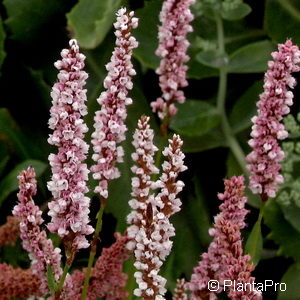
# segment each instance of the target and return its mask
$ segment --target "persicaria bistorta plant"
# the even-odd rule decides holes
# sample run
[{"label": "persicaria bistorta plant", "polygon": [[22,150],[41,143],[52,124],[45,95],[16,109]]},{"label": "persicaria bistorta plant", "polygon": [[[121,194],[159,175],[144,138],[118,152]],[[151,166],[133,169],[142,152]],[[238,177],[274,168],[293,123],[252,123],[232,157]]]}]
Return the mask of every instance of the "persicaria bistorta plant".
[{"label": "persicaria bistorta plant", "polygon": [[[134,12],[124,8],[117,10],[112,35],[116,41],[110,59],[105,66],[107,73],[103,81],[103,92],[97,88],[95,95],[100,95],[94,103],[87,96],[88,92],[85,87],[89,77],[85,69],[85,62],[89,63],[89,50],[82,50],[81,40],[71,39],[68,48],[61,51],[61,59],[54,64],[59,73],[51,92],[52,103],[48,125],[51,130],[48,141],[52,148],[49,158],[51,173],[47,186],[52,195],[46,207],[38,207],[35,201],[39,196],[35,169],[31,165],[18,174],[19,185],[18,200],[5,224],[0,227],[0,247],[14,247],[20,238],[23,248],[28,254],[30,261],[24,270],[0,261],[0,300],[19,298],[29,299],[70,300],[124,299],[135,297],[147,300],[167,300],[172,289],[174,300],[213,300],[224,295],[233,300],[259,300],[263,298],[262,291],[255,287],[255,267],[262,255],[263,246],[261,228],[265,212],[285,180],[280,171],[284,153],[279,142],[289,137],[282,118],[290,113],[296,81],[292,74],[299,71],[300,51],[290,38],[278,46],[278,50],[271,53],[273,60],[268,62],[262,93],[257,104],[257,115],[251,119],[253,123],[249,145],[252,149],[248,156],[244,155],[226,114],[225,100],[226,96],[227,73],[235,68],[230,64],[239,53],[227,58],[226,49],[228,42],[224,37],[223,19],[229,21],[247,8],[242,1],[199,1],[201,9],[192,11],[195,0],[164,0],[159,17],[158,42],[154,57],[159,59],[156,69],[158,94],[145,110],[148,116],[139,112],[137,116],[128,115],[127,106],[139,103],[140,90],[134,84],[133,77],[148,72],[138,64],[140,52],[135,52],[140,43],[134,36],[143,20],[137,18]],[[202,17],[206,10],[214,13],[209,18],[216,22],[217,40],[217,63],[205,62],[214,77],[218,68],[220,80],[217,98],[217,108],[211,114],[218,119],[225,141],[234,155],[227,160],[236,160],[241,166],[229,169],[229,178],[224,179],[224,192],[218,194],[220,212],[214,217],[211,228],[205,230],[209,239],[203,246],[198,235],[181,224],[183,219],[196,214],[198,219],[191,217],[188,221],[205,225],[205,208],[201,201],[203,192],[195,189],[192,197],[187,196],[196,180],[189,181],[192,170],[199,167],[193,164],[193,155],[185,155],[185,151],[192,152],[198,142],[209,148],[210,142],[219,143],[219,128],[212,128],[202,137],[183,130],[182,136],[171,130],[172,118],[187,103],[184,88],[188,86],[187,64],[196,48],[189,49],[189,33],[193,32],[194,11]],[[117,220],[106,214],[120,199],[111,199],[111,184],[128,181],[132,182],[120,188],[128,191],[128,203],[122,205],[124,220]],[[188,248],[196,245],[199,249],[207,247],[196,267]],[[248,229],[246,219],[254,200],[259,212],[256,223],[250,218]],[[204,120],[204,126],[210,127],[210,119],[197,116],[191,111],[191,119]],[[176,262],[179,256],[190,262],[185,267]],[[190,244],[180,244],[187,236],[196,237]],[[218,281],[218,288],[212,291],[209,284],[211,280]],[[253,198],[246,190],[248,184],[252,193],[260,195],[260,199]],[[192,150],[185,146],[185,141],[192,141]],[[225,288],[225,281],[235,282],[233,286]],[[249,230],[247,241],[243,238],[243,232]],[[91,125],[88,112],[95,114]],[[235,289],[236,283],[249,288]],[[113,220],[108,227],[106,219]],[[128,130],[134,123],[137,128]],[[96,104],[96,111],[89,111]],[[246,170],[242,176],[239,170]]]}]

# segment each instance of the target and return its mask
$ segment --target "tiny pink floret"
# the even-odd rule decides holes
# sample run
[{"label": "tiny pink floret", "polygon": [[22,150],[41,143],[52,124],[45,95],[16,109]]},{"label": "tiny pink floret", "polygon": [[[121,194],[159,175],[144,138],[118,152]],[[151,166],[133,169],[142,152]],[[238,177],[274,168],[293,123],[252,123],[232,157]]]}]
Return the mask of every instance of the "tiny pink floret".
[{"label": "tiny pink floret", "polygon": [[279,172],[281,168],[280,162],[284,159],[284,153],[279,145],[278,141],[287,138],[288,134],[284,126],[281,122],[284,116],[290,112],[290,107],[293,103],[293,93],[289,90],[295,87],[296,82],[290,73],[294,72],[298,72],[300,69],[296,64],[300,62],[300,52],[298,47],[294,45],[291,40],[287,40],[285,44],[278,44],[278,51],[272,53],[273,61],[269,61],[268,66],[269,68],[265,75],[264,82],[264,92],[260,95],[260,99],[257,104],[257,115],[252,118],[253,123],[251,135],[252,139],[249,140],[249,145],[254,150],[247,156],[248,168],[250,172],[250,188],[253,193],[261,195],[262,200],[275,197],[278,189],[278,185],[284,182],[283,176]]},{"label": "tiny pink floret", "polygon": [[47,266],[51,266],[56,281],[58,281],[62,273],[62,270],[60,266],[61,262],[61,250],[58,248],[54,248],[52,241],[48,239],[45,231],[40,229],[40,227],[44,222],[41,216],[42,212],[35,204],[32,198],[37,193],[36,180],[36,175],[33,168],[30,167],[26,170],[22,171],[18,177],[19,181],[18,205],[15,206],[13,210],[13,215],[19,217],[20,223],[20,235],[23,247],[28,253],[32,261],[31,268],[34,274],[38,275],[38,276],[41,281],[41,285],[40,289],[42,293],[48,292],[47,270]]},{"label": "tiny pink floret", "polygon": [[119,171],[115,164],[123,161],[124,151],[122,146],[118,145],[125,140],[125,133],[127,129],[125,122],[127,115],[126,106],[132,103],[132,99],[128,97],[128,92],[133,88],[132,77],[136,74],[131,61],[133,48],[137,48],[138,44],[136,40],[131,34],[131,30],[138,26],[138,19],[134,17],[134,12],[127,13],[125,8],[121,8],[117,13],[117,21],[114,23],[116,39],[116,44],[110,61],[106,66],[108,74],[104,81],[104,87],[106,91],[102,92],[97,101],[101,106],[101,110],[97,111],[94,118],[94,126],[95,130],[92,135],[93,153],[92,159],[97,163],[91,167],[94,179],[98,180],[100,184],[95,188],[95,192],[100,194],[104,198],[108,198],[108,182],[113,179],[120,177]]},{"label": "tiny pink floret", "polygon": [[187,54],[189,43],[186,37],[188,33],[193,31],[192,27],[190,23],[194,18],[191,12],[190,7],[196,0],[166,0],[163,4],[162,10],[160,14],[160,20],[162,24],[159,28],[159,32],[158,36],[159,40],[159,45],[155,54],[161,58],[160,67],[155,71],[159,76],[160,85],[162,92],[162,96],[155,101],[151,103],[152,108],[154,112],[157,112],[160,119],[164,119],[165,117],[175,115],[177,110],[174,104],[175,102],[182,103],[186,100],[183,91],[179,89],[185,87],[189,84],[186,79],[186,73],[188,68],[185,64],[189,61],[189,57]]},{"label": "tiny pink floret", "polygon": [[61,53],[62,59],[55,63],[56,68],[60,71],[58,75],[58,82],[54,84],[51,94],[52,98],[51,117],[49,120],[49,128],[55,131],[49,137],[48,142],[58,147],[58,154],[49,154],[49,160],[52,171],[52,177],[48,184],[48,188],[52,193],[54,200],[49,203],[49,216],[51,216],[51,221],[48,225],[48,229],[52,232],[57,232],[59,236],[64,237],[70,234],[75,236],[73,243],[76,249],[86,248],[90,245],[85,237],[93,232],[93,228],[89,224],[89,211],[90,199],[84,195],[88,192],[87,182],[89,171],[85,162],[89,147],[84,140],[85,134],[88,129],[82,117],[87,114],[86,101],[86,92],[84,86],[88,77],[87,73],[83,71],[85,56],[79,52],[79,48],[76,40],[70,40],[70,49],[64,49]]}]

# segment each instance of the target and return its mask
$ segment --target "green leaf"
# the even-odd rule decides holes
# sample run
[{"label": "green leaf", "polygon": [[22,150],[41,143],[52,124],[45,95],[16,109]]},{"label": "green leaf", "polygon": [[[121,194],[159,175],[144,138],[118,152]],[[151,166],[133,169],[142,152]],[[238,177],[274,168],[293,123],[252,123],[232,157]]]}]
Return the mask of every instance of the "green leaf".
[{"label": "green leaf", "polygon": [[9,29],[12,34],[10,38],[17,40],[26,42],[31,41],[39,34],[43,34],[47,27],[49,21],[54,20],[57,15],[58,14],[64,11],[67,1],[54,0],[50,1],[36,0],[29,0],[25,1],[21,0],[4,0],[3,4],[5,7],[8,17],[5,23]]},{"label": "green leaf", "polygon": [[221,12],[222,18],[226,20],[233,21],[242,19],[248,15],[252,10],[250,6],[249,5],[244,3],[240,3],[235,9],[230,9],[226,10],[222,9]]},{"label": "green leaf", "polygon": [[300,245],[300,233],[295,229],[293,227],[289,222],[287,222],[279,206],[274,198],[270,198],[267,202],[264,209],[264,218],[265,224],[272,230],[268,237],[275,241],[279,246],[279,253],[285,256],[290,257],[297,261],[300,261],[300,253],[299,249]]},{"label": "green leaf", "polygon": [[292,38],[294,43],[299,44],[300,42],[300,8],[298,0],[267,0],[265,8],[264,27],[268,34],[272,39],[276,43],[283,43],[288,38]]},{"label": "green leaf", "polygon": [[263,241],[261,229],[261,225],[262,215],[260,215],[257,221],[253,227],[245,245],[245,252],[251,255],[252,261],[254,265],[257,265],[261,257],[261,255],[263,248]]},{"label": "green leaf", "polygon": [[292,202],[288,205],[280,205],[282,211],[286,220],[300,233],[300,217],[299,219],[300,213],[300,208],[297,206],[296,206],[294,202]]},{"label": "green leaf", "polygon": [[196,55],[196,59],[201,63],[206,66],[214,68],[218,68],[217,69],[227,64],[228,64],[228,59],[227,55],[221,54],[220,54],[218,50],[211,50],[209,51],[205,51],[201,52]]},{"label": "green leaf", "polygon": [[0,18],[0,66],[1,66],[3,62],[6,55],[4,48],[4,43],[6,35],[4,30],[1,17]]},{"label": "green leaf", "polygon": [[242,47],[230,55],[229,59],[228,72],[233,73],[254,73],[265,72],[267,69],[267,63],[271,58],[271,52],[275,49],[273,44],[267,40],[255,42]]},{"label": "green leaf", "polygon": [[46,169],[47,165],[43,162],[35,160],[26,160],[19,164],[7,175],[0,181],[0,208],[2,203],[6,198],[9,194],[17,190],[18,188],[18,181],[17,177],[21,171],[28,168],[28,166],[32,166],[35,170],[38,178]]},{"label": "green leaf", "polygon": [[0,141],[3,141],[8,147],[10,151],[16,152],[19,157],[24,159],[29,158],[31,157],[30,151],[28,146],[28,141],[19,128],[7,109],[5,108],[0,108]]},{"label": "green leaf", "polygon": [[199,152],[203,151],[220,147],[227,147],[227,143],[222,132],[220,128],[215,128],[210,131],[202,136],[198,137],[181,136],[183,140],[184,144],[183,145],[183,151],[187,153],[190,153]]},{"label": "green leaf", "polygon": [[232,129],[234,133],[238,133],[247,128],[252,124],[251,119],[256,113],[257,107],[256,109],[256,104],[259,99],[259,96],[263,89],[263,84],[261,80],[255,82],[252,86],[250,86],[242,96],[238,99],[234,105],[230,114],[229,119]]},{"label": "green leaf", "polygon": [[121,1],[119,0],[80,0],[67,15],[68,24],[74,32],[75,36],[82,48],[92,49],[95,48],[103,41],[105,37],[115,20],[115,14],[120,5]]},{"label": "green leaf", "polygon": [[196,100],[187,100],[185,103],[177,105],[178,111],[176,115],[172,118],[171,122],[170,127],[177,132],[187,137],[201,136],[217,126],[220,121],[220,116],[216,108],[208,103],[204,101]]},{"label": "green leaf", "polygon": [[[278,288],[278,295],[277,300],[292,300],[290,299],[296,300],[300,300],[299,288],[300,284],[300,264],[298,263],[294,263],[294,264],[290,266],[286,273],[283,276],[281,280],[282,285],[282,289]],[[286,284],[286,289],[284,292],[285,286],[284,288],[284,284]]]},{"label": "green leaf", "polygon": [[57,287],[55,280],[54,275],[52,268],[52,266],[51,265],[47,265],[47,276],[48,286],[51,292],[54,293],[56,291]]},{"label": "green leaf", "polygon": [[155,54],[156,49],[158,45],[158,35],[159,15],[162,5],[162,0],[156,0],[154,1],[146,1],[144,7],[136,11],[136,15],[139,19],[139,24],[138,28],[134,31],[134,35],[139,43],[139,47],[134,51],[134,56],[145,66],[152,69],[156,69],[159,64],[159,58]]}]

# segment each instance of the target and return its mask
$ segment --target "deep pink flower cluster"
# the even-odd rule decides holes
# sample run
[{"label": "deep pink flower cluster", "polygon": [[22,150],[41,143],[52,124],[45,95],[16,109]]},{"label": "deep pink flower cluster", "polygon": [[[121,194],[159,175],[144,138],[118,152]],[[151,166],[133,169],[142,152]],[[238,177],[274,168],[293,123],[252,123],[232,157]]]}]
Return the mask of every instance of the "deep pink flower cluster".
[{"label": "deep pink flower cluster", "polygon": [[91,169],[94,179],[99,180],[99,185],[95,188],[95,192],[99,193],[103,198],[108,198],[108,182],[120,176],[119,171],[115,165],[118,162],[122,162],[124,154],[123,148],[117,144],[125,140],[125,134],[127,128],[124,122],[127,116],[126,105],[132,104],[132,99],[128,97],[128,91],[132,89],[133,85],[131,78],[136,73],[131,62],[132,50],[138,46],[136,39],[131,34],[131,30],[138,26],[138,19],[134,17],[134,12],[127,13],[125,8],[121,8],[117,13],[117,21],[114,23],[116,39],[116,46],[114,50],[110,61],[106,66],[108,74],[104,81],[104,87],[106,91],[102,92],[97,101],[101,106],[101,110],[97,111],[94,119],[95,123],[94,126],[95,130],[92,135],[92,141],[94,153],[92,157],[96,163]]},{"label": "deep pink flower cluster", "polygon": [[160,75],[159,79],[162,92],[162,96],[157,99],[156,101],[151,103],[154,112],[158,112],[158,117],[162,119],[176,114],[177,110],[174,104],[175,102],[183,103],[185,100],[184,92],[178,89],[187,86],[186,73],[188,67],[184,64],[190,59],[186,52],[189,45],[188,41],[186,38],[187,34],[193,30],[191,25],[189,23],[193,20],[193,16],[190,10],[190,7],[196,0],[166,0],[163,4],[162,10],[160,14],[160,20],[162,24],[159,28],[159,45],[155,54],[161,58],[161,62],[159,67],[156,71],[158,75]]},{"label": "deep pink flower cluster", "polygon": [[83,87],[88,76],[84,70],[83,72],[85,56],[80,53],[76,40],[70,40],[70,49],[64,49],[61,53],[62,59],[55,63],[56,68],[60,70],[58,77],[58,82],[54,84],[51,94],[52,98],[51,117],[49,121],[49,127],[54,130],[48,140],[49,143],[58,147],[58,154],[49,154],[49,160],[52,170],[52,179],[48,183],[48,188],[52,192],[54,200],[49,203],[49,216],[51,216],[51,221],[48,225],[48,229],[52,232],[57,232],[61,237],[74,236],[73,245],[74,249],[87,248],[89,244],[85,237],[93,232],[93,228],[89,224],[89,211],[90,199],[84,195],[88,192],[87,183],[89,170],[84,162],[89,147],[83,139],[88,129],[82,118],[87,112],[85,103],[86,99],[86,91]]},{"label": "deep pink flower cluster", "polygon": [[33,273],[31,269],[24,270],[19,268],[13,268],[12,266],[5,264],[0,264],[0,300],[5,300],[18,299],[22,298],[23,299],[34,299],[28,297],[37,296],[33,298],[38,300],[38,296],[42,296],[42,293],[40,291],[40,285],[41,283],[38,276]]},{"label": "deep pink flower cluster", "polygon": [[47,266],[51,266],[56,281],[58,281],[62,273],[60,265],[61,261],[60,248],[54,248],[51,239],[47,239],[46,231],[40,229],[41,224],[43,223],[42,212],[35,204],[32,198],[37,193],[36,180],[36,175],[33,168],[30,167],[26,170],[22,171],[18,177],[19,181],[19,190],[18,197],[19,203],[13,208],[13,214],[19,218],[20,222],[20,236],[23,243],[23,247],[28,253],[32,261],[31,269],[39,278],[41,282],[40,291],[45,294],[48,290],[47,277]]},{"label": "deep pink flower cluster", "polygon": [[[216,294],[208,289],[208,281],[214,279],[220,283],[220,288],[217,293],[223,291],[222,284],[225,280],[231,280],[240,283],[251,283],[255,281],[250,272],[255,268],[250,262],[251,259],[249,255],[243,255],[242,243],[240,230],[245,227],[244,219],[247,211],[244,207],[247,200],[244,196],[244,178],[241,176],[237,177],[233,176],[230,180],[225,180],[225,192],[217,197],[224,202],[220,206],[221,212],[215,217],[214,224],[214,228],[210,229],[209,233],[213,238],[207,253],[202,253],[202,259],[197,267],[194,268],[194,273],[191,278],[190,282],[186,284],[186,288],[192,291],[191,299],[195,300],[204,299],[217,299]],[[255,290],[251,290],[235,293],[231,289],[228,294],[234,299],[261,299],[261,294]]]},{"label": "deep pink flower cluster", "polygon": [[294,45],[291,40],[287,40],[285,44],[278,44],[278,51],[272,53],[273,61],[269,61],[268,66],[269,68],[265,75],[264,82],[264,92],[260,95],[260,99],[257,105],[258,111],[257,115],[252,118],[253,125],[251,135],[252,139],[249,140],[249,144],[253,150],[247,157],[249,172],[250,170],[250,188],[252,192],[261,195],[262,200],[266,200],[270,197],[275,197],[278,189],[278,184],[283,183],[283,177],[279,172],[281,167],[280,164],[284,157],[284,153],[277,142],[286,138],[289,135],[284,126],[281,122],[284,116],[290,112],[289,106],[293,105],[293,94],[289,89],[295,86],[295,80],[291,75],[292,72],[298,72],[300,69],[296,64],[300,62],[300,52],[298,47]]},{"label": "deep pink flower cluster", "polygon": [[[137,271],[134,275],[139,288],[133,290],[135,295],[144,299],[164,299],[166,279],[158,274],[164,261],[171,251],[172,245],[170,238],[175,235],[175,231],[174,226],[170,223],[169,218],[172,214],[178,211],[181,203],[176,197],[178,192],[182,191],[183,183],[177,180],[178,173],[186,169],[183,163],[184,156],[180,149],[183,144],[179,137],[175,135],[169,141],[169,145],[162,153],[168,158],[163,164],[163,174],[157,182],[152,182],[151,175],[159,173],[155,166],[153,157],[157,149],[153,144],[153,131],[149,125],[149,117],[142,116],[138,123],[138,127],[135,132],[133,144],[136,151],[131,155],[136,164],[132,169],[136,176],[132,178],[132,199],[129,203],[133,210],[129,215],[127,219],[130,226],[127,231],[130,241],[127,246],[130,250],[134,250],[135,260],[134,266],[136,267]],[[160,192],[155,198],[151,190],[160,188]]]},{"label": "deep pink flower cluster", "polygon": [[[122,272],[123,262],[129,258],[129,252],[126,246],[129,237],[122,236],[118,233],[115,234],[116,241],[108,248],[104,248],[100,257],[98,258],[92,271],[87,299],[90,300],[95,300],[100,298],[104,298],[109,300],[124,299],[129,295],[125,290],[127,275]],[[65,295],[66,299],[70,299],[79,300],[81,295],[85,275],[85,271],[80,271],[76,270],[67,280],[65,291]]]}]

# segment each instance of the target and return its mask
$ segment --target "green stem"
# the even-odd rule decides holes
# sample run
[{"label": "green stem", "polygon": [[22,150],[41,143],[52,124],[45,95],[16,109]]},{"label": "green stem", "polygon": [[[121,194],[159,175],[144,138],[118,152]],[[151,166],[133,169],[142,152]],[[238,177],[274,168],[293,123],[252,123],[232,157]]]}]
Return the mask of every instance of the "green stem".
[{"label": "green stem", "polygon": [[64,267],[63,273],[61,277],[57,286],[57,289],[56,290],[54,299],[60,299],[60,297],[62,289],[64,283],[69,270],[71,266],[71,265],[66,263]]},{"label": "green stem", "polygon": [[95,230],[91,244],[91,248],[89,256],[88,265],[87,270],[85,276],[84,285],[81,296],[81,300],[85,300],[87,296],[89,282],[94,261],[96,253],[97,248],[97,244],[99,237],[99,235],[102,229],[102,220],[104,209],[106,204],[106,200],[105,198],[101,198],[101,206],[99,211],[97,215],[97,221]]},{"label": "green stem", "polygon": [[[245,174],[248,174],[248,170],[246,169],[245,160],[245,156],[235,136],[232,131],[226,113],[225,105],[227,85],[227,67],[225,62],[224,64],[219,70],[219,84],[217,100],[217,108],[220,114],[221,118],[222,129],[227,142],[229,147],[236,159]],[[217,26],[218,42],[218,47],[220,56],[225,56],[226,52],[225,51],[225,44],[224,33],[223,22],[220,16],[216,13],[215,17]]]}]

